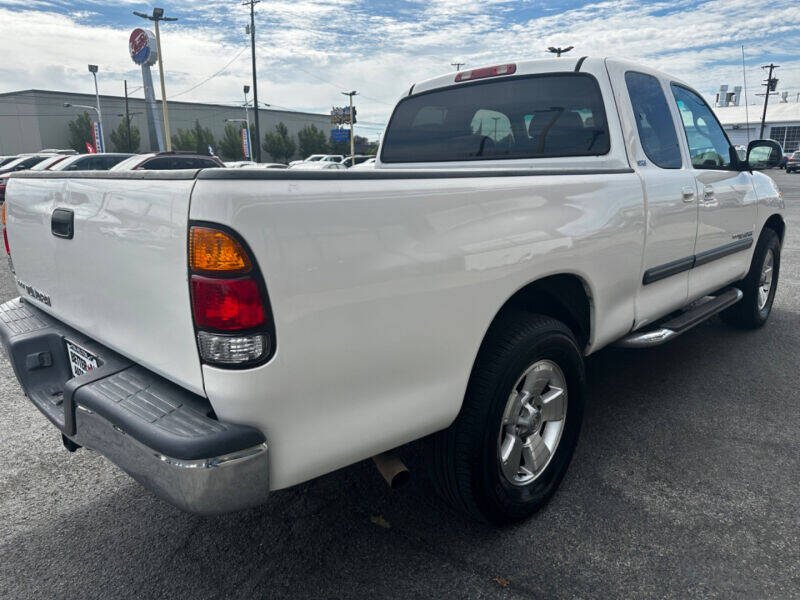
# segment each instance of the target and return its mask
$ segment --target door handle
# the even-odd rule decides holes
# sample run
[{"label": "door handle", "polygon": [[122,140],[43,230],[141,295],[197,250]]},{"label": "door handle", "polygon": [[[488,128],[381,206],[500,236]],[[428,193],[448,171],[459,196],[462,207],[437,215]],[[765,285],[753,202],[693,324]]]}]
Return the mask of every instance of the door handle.
[{"label": "door handle", "polygon": [[708,201],[713,199],[714,197],[714,190],[712,186],[704,186],[704,201]]},{"label": "door handle", "polygon": [[72,210],[64,209],[58,209],[54,210],[51,220],[51,231],[54,236],[66,239],[72,239],[74,234],[74,214]]},{"label": "door handle", "polygon": [[695,195],[695,189],[687,186],[682,188],[682,196],[684,202],[690,202],[694,199]]}]

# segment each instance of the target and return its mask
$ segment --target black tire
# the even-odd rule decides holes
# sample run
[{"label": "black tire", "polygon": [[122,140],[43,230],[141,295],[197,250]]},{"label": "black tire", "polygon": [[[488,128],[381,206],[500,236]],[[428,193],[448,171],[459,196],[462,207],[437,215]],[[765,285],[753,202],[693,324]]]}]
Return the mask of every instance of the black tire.
[{"label": "black tire", "polygon": [[[562,323],[549,317],[522,312],[510,312],[503,316],[490,328],[478,354],[460,413],[450,427],[430,437],[427,446],[429,471],[438,493],[453,507],[479,520],[497,524],[507,524],[527,518],[545,504],[556,490],[567,469],[577,443],[583,415],[585,378],[582,352],[572,332]],[[567,385],[566,415],[560,438],[543,470],[527,485],[514,485],[502,474],[498,448],[504,409],[516,383],[528,367],[541,360],[551,361],[560,368]]]},{"label": "black tire", "polygon": [[[781,244],[779,237],[772,229],[765,228],[762,232],[757,243],[753,256],[750,269],[746,277],[735,285],[740,288],[743,293],[743,299],[720,314],[721,318],[727,323],[736,327],[744,329],[754,329],[763,326],[769,318],[779,280]],[[759,307],[759,291],[762,269],[766,258],[771,250],[773,258],[772,282],[766,302],[763,307]]]}]

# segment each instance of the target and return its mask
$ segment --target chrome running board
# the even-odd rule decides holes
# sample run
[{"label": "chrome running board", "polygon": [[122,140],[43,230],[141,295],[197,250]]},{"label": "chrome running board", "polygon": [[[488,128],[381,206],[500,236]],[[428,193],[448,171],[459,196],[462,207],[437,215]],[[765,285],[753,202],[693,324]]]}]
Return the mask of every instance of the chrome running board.
[{"label": "chrome running board", "polygon": [[709,300],[692,308],[661,324],[657,328],[644,331],[636,331],[629,334],[614,343],[614,346],[628,348],[647,348],[664,344],[741,300],[744,294],[737,288],[730,288]]}]

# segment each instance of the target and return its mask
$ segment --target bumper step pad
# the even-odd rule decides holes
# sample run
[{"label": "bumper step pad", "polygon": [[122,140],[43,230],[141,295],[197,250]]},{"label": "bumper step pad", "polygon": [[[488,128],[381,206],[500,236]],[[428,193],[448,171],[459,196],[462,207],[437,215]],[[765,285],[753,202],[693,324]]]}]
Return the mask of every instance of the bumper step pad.
[{"label": "bumper step pad", "polygon": [[[156,494],[182,509],[203,514],[227,512],[263,503],[268,493],[268,461],[266,439],[263,433],[253,427],[218,422],[207,400],[147,370],[19,299],[0,304],[0,337],[24,391],[37,408],[73,443],[95,450],[106,456]],[[101,359],[100,367],[77,377],[72,377],[66,350],[66,339],[79,345]]]}]

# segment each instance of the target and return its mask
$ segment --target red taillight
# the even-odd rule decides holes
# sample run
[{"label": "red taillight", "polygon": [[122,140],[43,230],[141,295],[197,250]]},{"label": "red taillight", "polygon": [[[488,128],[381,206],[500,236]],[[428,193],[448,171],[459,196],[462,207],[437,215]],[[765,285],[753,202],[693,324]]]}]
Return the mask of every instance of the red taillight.
[{"label": "red taillight", "polygon": [[455,81],[460,82],[503,75],[510,75],[516,72],[516,65],[510,62],[509,64],[499,65],[459,72],[456,76]]},{"label": "red taillight", "polygon": [[4,227],[3,231],[5,247],[7,253],[10,257],[10,250],[7,233],[7,231]]},{"label": "red taillight", "polygon": [[237,331],[255,328],[264,324],[265,320],[264,306],[258,284],[252,279],[218,279],[194,275],[191,279],[191,284],[194,316],[197,328],[225,331]]}]

